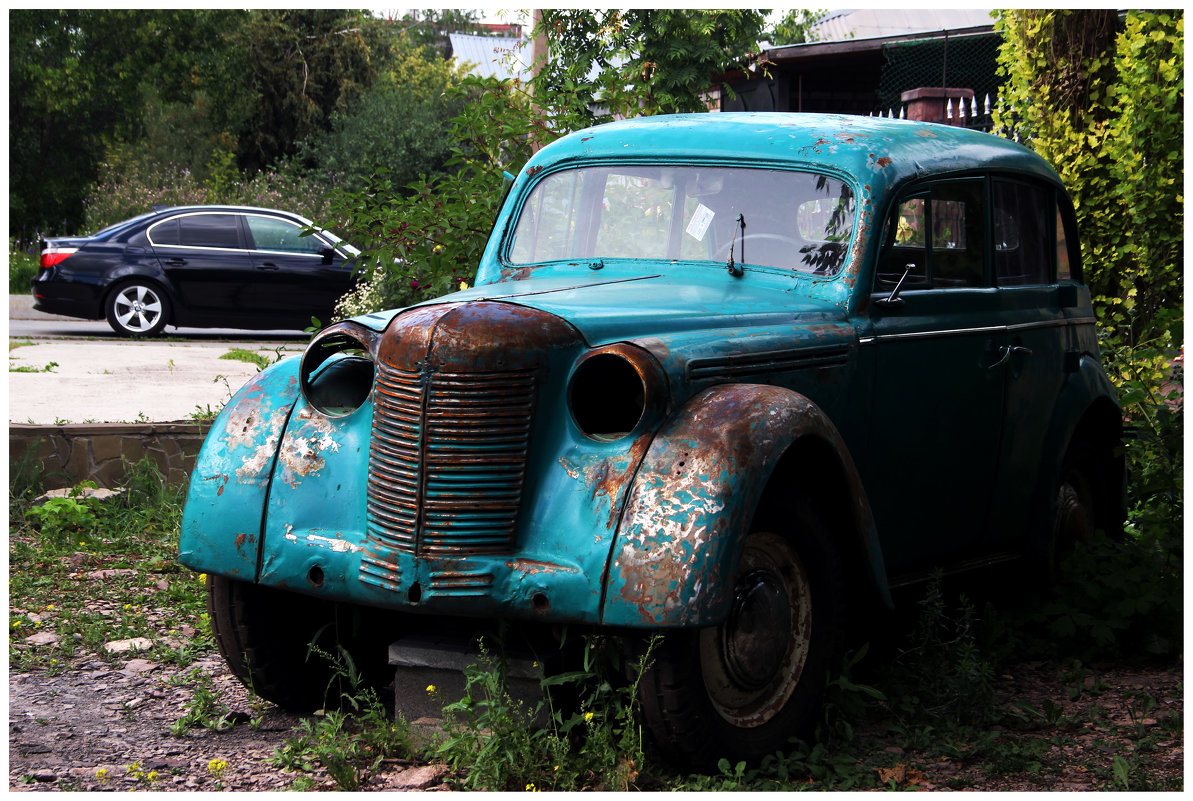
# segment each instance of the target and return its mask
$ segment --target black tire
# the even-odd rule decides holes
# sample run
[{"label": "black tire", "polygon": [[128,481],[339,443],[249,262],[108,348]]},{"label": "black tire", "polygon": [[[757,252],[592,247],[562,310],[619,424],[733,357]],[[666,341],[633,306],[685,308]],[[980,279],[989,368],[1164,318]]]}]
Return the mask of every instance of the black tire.
[{"label": "black tire", "polygon": [[769,531],[756,531],[747,537],[734,583],[734,603],[726,622],[713,628],[667,632],[652,653],[652,661],[638,686],[643,719],[656,744],[670,760],[698,770],[712,770],[719,760],[756,762],[766,755],[787,750],[790,738],[809,734],[819,719],[827,673],[838,664],[843,652],[846,614],[844,578],[839,556],[822,517],[809,507],[799,507],[793,519],[789,538]]},{"label": "black tire", "polygon": [[109,293],[105,301],[105,312],[108,323],[118,335],[131,337],[154,336],[160,333],[169,321],[171,309],[169,300],[163,290],[155,284],[144,280],[134,280],[120,283]]},{"label": "black tire", "polygon": [[309,651],[312,643],[331,655],[339,656],[339,645],[348,651],[364,685],[378,691],[394,676],[388,665],[387,645],[398,637],[396,616],[377,610],[333,602],[209,574],[206,580],[208,613],[220,652],[234,674],[254,693],[290,711],[307,712],[340,705],[342,693],[354,693],[351,683],[324,658]]}]

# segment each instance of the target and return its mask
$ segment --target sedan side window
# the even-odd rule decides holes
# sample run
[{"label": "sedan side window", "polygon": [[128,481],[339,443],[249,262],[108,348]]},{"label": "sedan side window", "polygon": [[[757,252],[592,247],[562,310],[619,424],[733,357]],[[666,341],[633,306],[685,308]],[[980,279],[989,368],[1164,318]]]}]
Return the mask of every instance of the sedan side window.
[{"label": "sedan side window", "polygon": [[233,249],[240,249],[240,244],[236,218],[233,214],[192,214],[178,218],[179,230],[179,245],[186,247],[199,247]]},{"label": "sedan side window", "polygon": [[256,250],[295,253],[317,254],[325,245],[316,235],[301,236],[302,228],[292,222],[276,218],[253,215],[247,215],[246,219]]}]

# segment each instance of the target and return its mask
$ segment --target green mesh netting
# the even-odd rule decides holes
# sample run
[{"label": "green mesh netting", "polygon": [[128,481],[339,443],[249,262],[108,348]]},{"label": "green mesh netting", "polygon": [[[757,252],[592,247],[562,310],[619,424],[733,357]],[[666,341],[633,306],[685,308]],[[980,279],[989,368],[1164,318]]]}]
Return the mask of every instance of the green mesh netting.
[{"label": "green mesh netting", "polygon": [[1001,38],[996,33],[927,41],[892,44],[884,47],[884,64],[879,83],[877,104],[874,111],[877,115],[893,109],[897,117],[901,105],[900,96],[903,92],[922,87],[971,88],[981,110],[987,94],[992,104],[997,100],[999,79],[996,73],[996,58]]}]

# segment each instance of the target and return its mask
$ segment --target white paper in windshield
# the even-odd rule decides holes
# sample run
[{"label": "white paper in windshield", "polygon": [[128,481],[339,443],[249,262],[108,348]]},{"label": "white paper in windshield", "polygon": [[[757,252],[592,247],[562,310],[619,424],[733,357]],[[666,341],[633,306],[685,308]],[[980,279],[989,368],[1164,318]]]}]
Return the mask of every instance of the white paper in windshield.
[{"label": "white paper in windshield", "polygon": [[716,214],[709,208],[701,203],[697,207],[686,229],[686,233],[690,236],[699,241],[703,241],[708,228]]}]

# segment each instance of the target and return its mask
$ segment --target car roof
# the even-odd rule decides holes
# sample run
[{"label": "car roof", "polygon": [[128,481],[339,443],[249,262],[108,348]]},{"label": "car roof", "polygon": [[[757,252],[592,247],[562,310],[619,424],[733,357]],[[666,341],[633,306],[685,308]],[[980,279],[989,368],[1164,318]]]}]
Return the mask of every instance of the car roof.
[{"label": "car roof", "polygon": [[771,112],[722,112],[701,114],[657,115],[613,122],[572,133],[543,148],[526,166],[529,175],[576,160],[596,159],[639,160],[710,160],[826,168],[852,175],[874,193],[915,178],[981,169],[1021,173],[1063,186],[1055,171],[1046,161],[1023,146],[994,135],[953,126],[916,121],[829,114]]},{"label": "car roof", "polygon": [[308,225],[314,225],[311,221],[293,212],[260,207],[228,205],[195,204],[197,205],[171,206],[157,205],[153,206],[153,212],[160,215],[190,212],[221,212],[244,213],[268,213],[288,217]]}]

